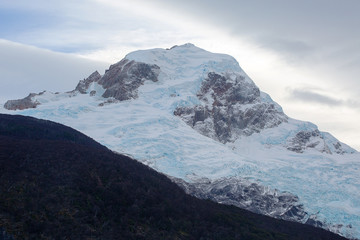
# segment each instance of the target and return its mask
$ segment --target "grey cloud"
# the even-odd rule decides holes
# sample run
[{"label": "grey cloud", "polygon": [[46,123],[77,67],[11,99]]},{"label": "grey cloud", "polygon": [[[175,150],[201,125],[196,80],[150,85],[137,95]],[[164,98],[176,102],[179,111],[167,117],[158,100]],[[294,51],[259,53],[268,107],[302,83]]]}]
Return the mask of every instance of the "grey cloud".
[{"label": "grey cloud", "polygon": [[[197,21],[218,27],[230,33],[236,37],[248,38],[260,46],[275,51],[292,61],[307,62],[312,63],[314,56],[322,54],[326,57],[326,51],[331,51],[339,44],[358,46],[357,39],[360,39],[357,23],[360,22],[360,1],[352,0],[343,1],[339,0],[320,0],[316,1],[310,0],[297,1],[277,0],[270,1],[266,0],[249,1],[241,0],[209,0],[205,2],[201,0],[154,0],[151,5],[155,5],[160,9],[165,9],[170,12],[175,12],[184,17],[191,16]],[[18,41],[23,37],[28,43],[57,51],[73,51],[86,48],[90,50],[101,48],[101,44],[106,43],[120,30],[128,29],[136,24],[138,28],[154,28],[156,24],[148,25],[141,16],[134,16],[126,11],[114,10],[98,1],[83,0],[79,3],[71,2],[60,2],[55,5],[50,4],[43,0],[36,0],[30,4],[23,0],[10,2],[6,5],[23,6],[25,9],[50,12],[52,16],[56,16],[60,22],[42,31],[35,30],[26,34],[12,33],[14,37],[8,40]],[[347,53],[341,53],[340,58],[345,57]],[[96,18],[93,18],[95,8]],[[154,10],[153,15],[159,14]]]},{"label": "grey cloud", "polygon": [[360,110],[360,102],[355,100],[347,100],[346,102],[347,106],[354,108],[358,110]]},{"label": "grey cloud", "polygon": [[54,91],[52,92],[72,90],[76,85],[78,81],[86,77],[96,70],[102,73],[109,64],[108,63],[93,61],[67,54],[56,53],[49,51],[1,40],[0,41],[0,70],[1,74],[0,79],[1,86],[0,91],[0,101],[2,102],[9,99],[20,98],[24,97],[31,92],[39,92],[43,90]]},{"label": "grey cloud", "polygon": [[311,90],[299,89],[291,89],[290,91],[289,89],[290,97],[291,99],[299,101],[309,102],[327,105],[330,106],[337,106],[344,105],[343,101],[336,98],[327,96],[319,93],[317,93]]},{"label": "grey cloud", "polygon": [[304,41],[296,40],[292,40],[277,38],[273,38],[269,37],[266,42],[268,45],[275,49],[280,50],[278,51],[293,52],[299,53],[308,52],[314,50],[314,47]]},{"label": "grey cloud", "polygon": [[318,88],[299,88],[297,89],[287,89],[289,94],[288,98],[292,100],[305,102],[309,103],[313,103],[317,104],[326,105],[330,107],[347,107],[356,110],[360,110],[360,102],[356,100],[352,99],[340,99],[332,96],[328,96],[317,92],[316,91],[322,90]]},{"label": "grey cloud", "polygon": [[41,48],[49,49],[53,51],[69,53],[80,53],[99,50],[112,44],[118,44],[116,36],[120,33],[128,32],[141,29],[151,29],[155,32],[158,32],[157,25],[126,10],[112,7],[105,4],[100,1],[85,0],[77,1],[64,1],[54,4],[53,1],[35,0],[30,4],[26,1],[20,0],[4,3],[0,2],[0,13],[6,13],[2,20],[5,20],[2,30],[0,33],[0,38],[15,42],[32,45]]},{"label": "grey cloud", "polygon": [[172,11],[180,12],[181,11],[197,16],[199,21],[206,22],[210,24],[226,30],[234,35],[248,38],[258,43],[258,45],[284,54],[293,60],[307,58],[311,59],[315,54],[325,54],[340,45],[358,45],[357,40],[360,39],[360,32],[357,31],[360,20],[360,1],[352,0],[345,1],[339,0],[320,0],[316,1],[310,0],[297,1],[279,0],[270,1],[264,0],[260,1],[228,0],[221,1],[211,0],[207,1],[193,0],[175,1],[177,0],[154,0],[162,7],[167,7]]},{"label": "grey cloud", "polygon": [[288,63],[300,63],[302,64],[308,62],[310,57],[314,58],[314,52],[316,52],[316,47],[304,41],[293,39],[278,38],[270,36],[266,37],[267,36],[263,36],[256,40],[261,47],[271,49],[275,51],[285,57]]},{"label": "grey cloud", "polygon": [[[353,96],[359,96],[360,92],[359,78],[360,74],[360,49],[359,45],[360,33],[358,25],[360,21],[360,0],[316,0],[291,1],[285,0],[275,0],[271,1],[265,0],[248,1],[242,0],[225,0],[221,1],[213,0],[206,1],[196,0],[153,0],[162,8],[167,8],[171,11],[178,12],[185,12],[191,15],[200,22],[204,22],[222,29],[236,37],[245,38],[260,47],[275,52],[284,61],[300,71],[310,71],[315,74],[319,82],[336,85]],[[295,92],[298,98],[304,95],[303,101],[310,100],[315,102],[350,106],[346,100],[333,99],[314,92]]]}]

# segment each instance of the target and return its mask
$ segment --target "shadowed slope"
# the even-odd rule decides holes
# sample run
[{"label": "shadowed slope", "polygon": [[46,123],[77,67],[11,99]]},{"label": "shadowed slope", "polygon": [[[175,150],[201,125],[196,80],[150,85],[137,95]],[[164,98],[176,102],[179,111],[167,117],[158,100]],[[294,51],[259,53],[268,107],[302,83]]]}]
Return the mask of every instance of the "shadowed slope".
[{"label": "shadowed slope", "polygon": [[127,157],[113,153],[79,132],[59,124],[27,117],[0,115],[0,228],[3,228],[16,239],[344,239],[339,236],[323,230],[299,224],[272,219],[230,206],[221,205],[208,201],[199,200],[186,194],[166,177]]}]

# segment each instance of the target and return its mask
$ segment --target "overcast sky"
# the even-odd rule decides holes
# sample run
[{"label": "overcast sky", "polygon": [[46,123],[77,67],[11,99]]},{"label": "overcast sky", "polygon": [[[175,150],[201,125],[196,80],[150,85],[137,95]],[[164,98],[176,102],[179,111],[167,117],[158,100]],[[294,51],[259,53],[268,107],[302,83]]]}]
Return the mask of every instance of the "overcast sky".
[{"label": "overcast sky", "polygon": [[241,66],[261,89],[271,95],[283,108],[286,114],[297,119],[312,121],[319,126],[320,130],[330,132],[344,142],[360,150],[360,29],[360,0],[256,0],[252,1],[238,0],[181,0],[134,0],[130,1],[104,0],[55,1],[49,0],[1,0],[0,5],[0,103],[10,98],[20,98],[31,92],[38,92],[43,90],[64,91],[73,89],[79,80],[86,77],[97,69],[102,74],[108,65],[120,61],[129,51],[158,47],[166,48],[189,42],[210,51],[230,54],[236,58]]}]

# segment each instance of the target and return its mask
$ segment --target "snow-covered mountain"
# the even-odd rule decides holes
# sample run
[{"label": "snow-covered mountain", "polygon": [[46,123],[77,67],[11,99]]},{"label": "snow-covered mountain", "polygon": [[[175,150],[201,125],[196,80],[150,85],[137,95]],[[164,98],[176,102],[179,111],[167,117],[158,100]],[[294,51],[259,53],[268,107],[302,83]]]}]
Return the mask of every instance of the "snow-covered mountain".
[{"label": "snow-covered mountain", "polygon": [[121,61],[111,66],[102,77],[97,71],[79,83],[73,91],[62,93],[40,92],[19,100],[11,100],[5,103],[1,112],[34,116],[60,122],[83,132],[115,151],[128,154],[155,169],[166,174],[191,194],[224,203],[232,204],[271,216],[321,226],[346,236],[360,238],[360,156],[354,149],[339,141],[330,134],[322,132],[312,123],[299,121],[288,117],[269,95],[261,91],[239,66],[235,59],[227,55],[210,53],[191,44],[186,44],[168,49],[157,49],[138,51],[129,54]]}]

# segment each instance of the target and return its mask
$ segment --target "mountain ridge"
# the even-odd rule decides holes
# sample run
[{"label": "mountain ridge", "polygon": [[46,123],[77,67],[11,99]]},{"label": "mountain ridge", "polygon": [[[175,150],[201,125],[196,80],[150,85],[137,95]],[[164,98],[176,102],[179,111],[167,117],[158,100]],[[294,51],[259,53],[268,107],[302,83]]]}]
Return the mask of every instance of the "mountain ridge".
[{"label": "mountain ridge", "polygon": [[[31,98],[39,103],[35,108],[15,111],[19,113],[54,120],[71,126],[89,135],[115,151],[129,154],[149,166],[172,177],[179,178],[189,183],[198,184],[201,178],[207,178],[214,182],[221,179],[234,178],[234,184],[238,184],[238,178],[258,184],[260,188],[265,187],[282,192],[289,192],[298,198],[306,213],[300,221],[305,222],[314,219],[321,222],[324,228],[341,233],[345,236],[360,236],[360,222],[357,202],[360,197],[357,191],[349,191],[359,187],[356,169],[359,164],[357,152],[331,135],[320,131],[314,124],[293,119],[286,116],[279,105],[259,89],[241,68],[234,58],[228,55],[211,53],[187,43],[168,50],[164,49],[141,50],[128,54],[125,59],[113,65],[102,77],[95,73],[95,80],[84,79],[85,90],[54,94],[46,92]],[[113,76],[104,89],[101,79],[105,76]],[[349,203],[347,208],[339,207],[344,201]],[[112,96],[104,95],[107,91]],[[270,124],[272,118],[275,124]]]},{"label": "mountain ridge", "polygon": [[[268,94],[262,92],[245,73],[231,56],[220,54],[224,59],[219,60],[218,54],[213,54],[218,61],[226,62],[225,72],[213,71],[217,68],[206,65],[211,65],[212,61],[201,65],[204,69],[201,83],[198,91],[194,93],[199,99],[194,106],[180,106],[174,109],[174,113],[199,132],[223,143],[236,141],[238,137],[243,135],[248,136],[265,128],[274,128],[283,122],[287,122],[288,118],[277,103],[272,100]],[[147,81],[159,82],[158,77],[160,73],[168,71],[169,66],[164,63],[168,60],[163,52],[168,52],[186,48],[188,58],[200,52],[210,54],[204,50],[199,48],[192,44],[188,43],[180,46],[175,46],[167,50],[155,49],[146,54],[141,50],[129,54],[122,60],[110,66],[103,76],[96,71],[87,78],[80,81],[74,90],[64,93],[73,97],[78,91],[82,94],[87,94],[91,84],[97,83],[105,90],[101,94],[102,98],[109,99],[100,105],[113,102],[136,99],[139,87]],[[357,152],[353,149],[337,140],[330,148],[323,135],[317,129],[311,132],[301,132],[287,141],[287,145],[292,143],[296,146],[285,146],[289,151],[301,152],[308,148],[316,148],[320,141],[324,142],[324,146],[318,147],[321,152],[342,154]],[[3,106],[9,110],[22,110],[35,107],[41,104],[41,100],[36,100],[47,91],[38,94],[32,93],[23,99],[7,101]],[[158,62],[161,57],[166,59],[159,66],[153,63]],[[175,58],[175,66],[185,62]],[[92,90],[90,94],[95,95],[96,91]],[[254,105],[249,107],[244,109],[245,105]],[[227,110],[222,115],[225,106]],[[310,138],[317,138],[312,142]],[[199,114],[204,116],[199,119]]]}]

